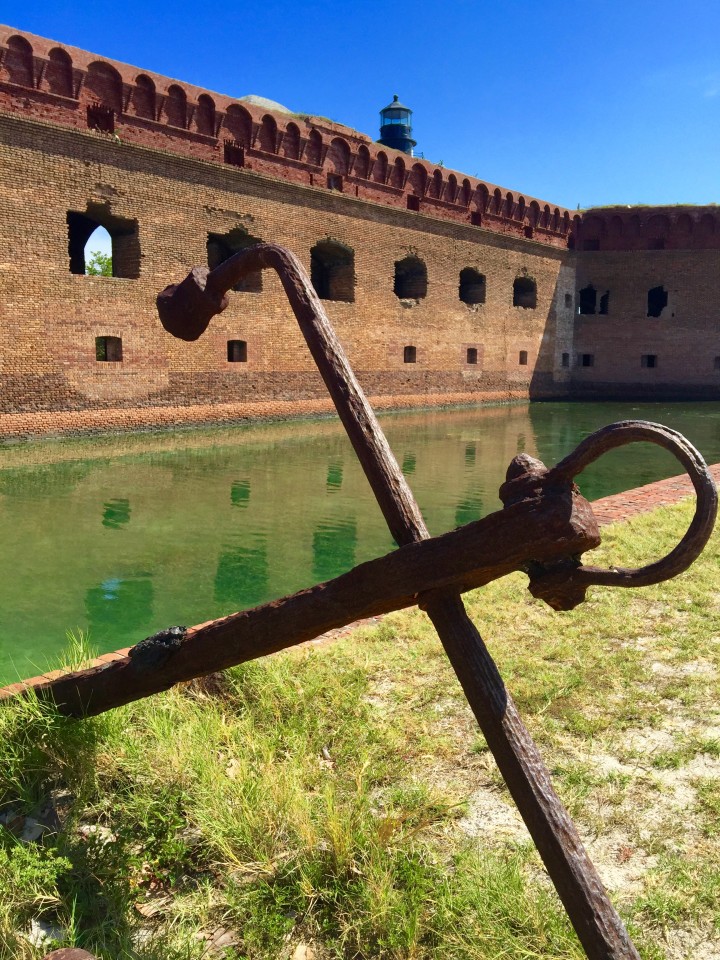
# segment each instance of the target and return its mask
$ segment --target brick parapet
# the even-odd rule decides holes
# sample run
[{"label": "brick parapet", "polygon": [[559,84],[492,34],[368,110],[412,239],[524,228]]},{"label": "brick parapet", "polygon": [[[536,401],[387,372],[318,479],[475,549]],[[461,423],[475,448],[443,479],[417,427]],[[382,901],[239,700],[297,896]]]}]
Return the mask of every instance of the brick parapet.
[{"label": "brick parapet", "polygon": [[231,161],[279,180],[297,182],[325,191],[330,187],[386,206],[417,210],[435,218],[481,225],[487,230],[531,238],[546,245],[566,247],[576,220],[569,211],[447,169],[379,145],[362,133],[320,117],[286,113],[232,98],[111,60],[97,58],[94,54],[5,26],[0,26],[0,110],[83,130],[88,129],[88,109],[98,105],[113,113],[107,132],[97,132],[95,136],[120,139],[215,163],[225,163],[225,141],[231,141],[239,147]]},{"label": "brick parapet", "polygon": [[[687,474],[683,474],[593,501],[593,512],[599,524],[604,525],[625,521],[663,506],[670,506],[693,495],[692,483]],[[69,671],[55,670],[0,688],[0,701],[8,699],[25,691],[41,686]],[[130,648],[124,648],[99,656],[88,663],[86,667],[101,667],[106,664],[128,657]],[[720,487],[720,462],[708,468],[716,484]],[[330,631],[333,636],[351,629],[353,625],[339,631]]]},{"label": "brick parapet", "polygon": [[573,239],[577,249],[584,254],[607,251],[640,251],[715,250],[720,249],[720,213],[716,204],[702,206],[688,205],[656,206],[620,206],[591,209],[584,212],[575,227]]}]

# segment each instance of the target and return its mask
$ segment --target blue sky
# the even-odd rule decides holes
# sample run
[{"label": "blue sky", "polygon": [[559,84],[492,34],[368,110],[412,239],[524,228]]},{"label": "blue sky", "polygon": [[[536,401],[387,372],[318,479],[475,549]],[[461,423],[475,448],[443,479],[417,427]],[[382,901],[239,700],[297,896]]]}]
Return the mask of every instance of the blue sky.
[{"label": "blue sky", "polygon": [[720,5],[712,0],[605,0],[498,0],[494,2],[366,0],[352,4],[314,0],[270,0],[217,4],[176,2],[172,5],[98,0],[90,5],[58,0],[37,0],[23,6],[0,1],[1,22],[232,96],[254,93],[279,101],[295,111],[320,114],[378,136],[378,111],[396,94],[414,110],[414,136],[427,159],[514,190],[571,208],[605,204],[720,203]]}]

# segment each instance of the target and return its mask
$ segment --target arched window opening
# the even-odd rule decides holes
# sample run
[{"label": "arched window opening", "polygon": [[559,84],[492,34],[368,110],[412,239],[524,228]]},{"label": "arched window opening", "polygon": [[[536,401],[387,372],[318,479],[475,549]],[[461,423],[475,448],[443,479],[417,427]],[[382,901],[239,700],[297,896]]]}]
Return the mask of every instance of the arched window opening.
[{"label": "arched window opening", "polygon": [[504,213],[506,218],[511,219],[513,218],[514,209],[515,207],[514,198],[512,193],[508,192],[505,198]]},{"label": "arched window opening", "polygon": [[152,79],[144,75],[139,75],[136,79],[132,97],[132,105],[136,116],[145,119],[152,120],[156,120],[156,88]]},{"label": "arched window opening", "polygon": [[472,195],[472,188],[469,180],[465,179],[464,178],[460,195],[460,202],[464,207],[468,207],[470,203]]},{"label": "arched window opening", "polygon": [[491,211],[493,214],[500,215],[502,212],[502,203],[503,203],[501,191],[496,188],[493,193],[493,197]]},{"label": "arched window opening", "polygon": [[330,169],[330,172],[340,176],[346,176],[349,170],[350,152],[350,148],[346,141],[340,138],[334,138],[330,144],[327,157],[327,163]]},{"label": "arched window opening", "polygon": [[72,60],[67,52],[59,48],[54,48],[49,53],[46,71],[46,81],[48,88],[51,93],[69,98],[73,96],[72,69]]},{"label": "arched window opening", "polygon": [[538,225],[540,214],[539,204],[533,200],[528,207],[528,225],[534,228]]},{"label": "arched window opening", "polygon": [[247,362],[247,342],[243,340],[227,340],[227,362]]},{"label": "arched window opening", "polygon": [[427,171],[419,164],[414,164],[410,173],[410,186],[415,197],[421,198],[425,196],[427,188]]},{"label": "arched window opening", "polygon": [[444,185],[442,172],[436,169],[433,174],[430,190],[430,194],[434,199],[442,199]]},{"label": "arched window opening", "polygon": [[373,181],[385,184],[387,180],[388,159],[386,154],[381,151],[377,155],[373,169]]},{"label": "arched window opening", "polygon": [[95,353],[96,361],[101,362],[119,362],[123,361],[122,341],[121,337],[109,336],[100,336],[95,338]]},{"label": "arched window opening", "polygon": [[[140,250],[137,221],[125,219],[111,215],[109,208],[103,205],[88,204],[86,212],[69,211],[67,215],[69,266],[70,272],[77,275],[92,275],[136,279],[140,274]],[[95,253],[100,253],[101,257],[94,257]],[[98,228],[104,228],[105,233]]]},{"label": "arched window opening", "polygon": [[543,209],[541,224],[544,228],[549,228],[550,224],[550,209],[548,205],[545,205]]},{"label": "arched window opening", "polygon": [[392,175],[392,185],[400,189],[404,188],[406,171],[404,160],[398,157],[394,163]]},{"label": "arched window opening", "polygon": [[413,345],[408,345],[404,347],[403,354],[403,363],[416,363],[417,359],[417,348]]},{"label": "arched window opening", "polygon": [[590,284],[579,291],[579,298],[578,313],[582,315],[590,315],[596,313],[597,303],[597,290]]},{"label": "arched window opening", "polygon": [[318,296],[322,300],[346,302],[354,302],[355,275],[354,270],[354,250],[335,241],[327,240],[318,243],[311,250],[311,281]]},{"label": "arched window opening", "polygon": [[33,48],[25,38],[18,36],[12,36],[7,43],[7,50],[3,64],[8,80],[12,83],[28,87],[34,87],[33,66]]},{"label": "arched window opening", "polygon": [[517,205],[517,209],[516,216],[517,220],[523,222],[525,218],[526,206],[525,200],[522,196],[518,198]]},{"label": "arched window opening", "polygon": [[306,159],[308,163],[319,166],[322,162],[322,153],[323,143],[321,134],[316,130],[312,130],[309,135],[306,153]]},{"label": "arched window opening", "polygon": [[459,281],[459,299],[466,304],[473,305],[485,303],[486,295],[486,279],[484,275],[472,268],[465,268],[460,272]]},{"label": "arched window opening", "polygon": [[173,126],[184,129],[187,127],[187,97],[184,90],[177,85],[171,85],[168,90],[165,102],[165,112],[167,124]]},{"label": "arched window opening", "polygon": [[400,300],[419,300],[427,297],[427,270],[423,261],[413,256],[409,256],[395,263],[394,286],[394,293]]},{"label": "arched window opening", "polygon": [[269,153],[276,153],[277,149],[277,124],[274,118],[269,115],[265,115],[262,119],[259,135],[259,150]]},{"label": "arched window opening", "polygon": [[363,179],[367,179],[370,167],[370,156],[368,148],[363,145],[361,145],[358,149],[354,171],[357,177]]},{"label": "arched window opening", "polygon": [[297,125],[291,122],[287,127],[283,139],[282,148],[282,152],[284,156],[290,159],[299,159],[300,151],[300,131]]},{"label": "arched window opening", "polygon": [[196,114],[196,127],[198,132],[207,136],[215,137],[216,111],[215,104],[212,98],[205,94],[201,94],[198,98]]},{"label": "arched window opening", "polygon": [[663,286],[657,286],[648,290],[647,299],[647,317],[659,318],[668,303],[668,293]]},{"label": "arched window opening", "polygon": [[106,108],[113,111],[116,116],[122,112],[122,83],[120,75],[114,68],[107,63],[96,61],[89,65],[85,81],[85,88],[90,97]]},{"label": "arched window opening", "polygon": [[[212,270],[237,253],[255,246],[264,241],[252,235],[242,228],[238,227],[224,234],[215,234],[209,233],[207,237],[207,247],[208,267]],[[237,292],[252,293],[262,293],[262,271],[258,270],[248,274],[236,285],[232,289]]]},{"label": "arched window opening", "polygon": [[489,190],[485,184],[479,184],[475,193],[475,204],[477,209],[481,214],[487,212],[490,200]]},{"label": "arched window opening", "polygon": [[252,133],[252,120],[249,112],[242,107],[236,104],[231,104],[228,108],[225,115],[223,126],[230,135],[229,139],[236,141],[241,146],[246,148],[251,145]]},{"label": "arched window opening", "polygon": [[533,279],[526,277],[519,277],[515,279],[513,286],[513,306],[520,307],[526,309],[535,309],[537,302],[537,292],[536,283]]},{"label": "arched window opening", "polygon": [[454,174],[450,174],[447,183],[446,195],[449,202],[454,203],[456,202],[458,191],[457,179]]}]

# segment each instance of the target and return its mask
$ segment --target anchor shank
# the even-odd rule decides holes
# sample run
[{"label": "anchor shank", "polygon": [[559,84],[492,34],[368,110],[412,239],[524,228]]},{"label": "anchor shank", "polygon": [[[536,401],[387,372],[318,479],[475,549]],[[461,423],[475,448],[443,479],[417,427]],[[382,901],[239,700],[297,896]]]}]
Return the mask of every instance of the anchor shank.
[{"label": "anchor shank", "polygon": [[[505,693],[501,698],[496,683],[502,684],[494,664],[478,633],[467,618],[457,592],[444,600],[432,600],[427,608],[435,625],[502,774],[517,783],[515,800],[590,960],[640,960],[637,954],[570,819],[551,786],[549,774],[514,708],[510,727],[503,720],[510,701]],[[396,542],[401,546],[430,536],[416,502],[308,278],[296,256],[278,246],[265,243],[228,259],[207,276],[206,290],[210,300],[217,301],[249,270],[267,266],[277,269],[303,333]],[[174,333],[173,324],[162,315],[173,292],[158,297],[163,324]],[[481,705],[496,700],[497,713],[487,713]],[[189,327],[186,319],[179,317],[176,328]]]}]

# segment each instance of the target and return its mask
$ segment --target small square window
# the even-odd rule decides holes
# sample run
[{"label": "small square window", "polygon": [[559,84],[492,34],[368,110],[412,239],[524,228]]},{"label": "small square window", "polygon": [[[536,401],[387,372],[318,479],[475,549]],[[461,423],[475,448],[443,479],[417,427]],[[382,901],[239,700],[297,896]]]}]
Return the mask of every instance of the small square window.
[{"label": "small square window", "polygon": [[466,363],[476,365],[478,361],[478,352],[477,348],[467,348]]},{"label": "small square window", "polygon": [[568,368],[570,364],[570,355],[567,351],[562,353],[561,366],[564,368]]},{"label": "small square window", "polygon": [[720,356],[715,356],[714,359],[714,369],[716,370],[720,370]]},{"label": "small square window", "polygon": [[528,365],[528,355],[527,351],[523,350],[519,352],[519,365]]},{"label": "small square window", "polygon": [[122,347],[122,339],[118,337],[107,336],[95,337],[95,344],[96,360],[100,362],[121,362],[123,358]]},{"label": "small square window", "polygon": [[89,104],[86,111],[87,123],[88,128],[97,130],[103,132],[113,134],[115,130],[115,114],[112,108],[97,103],[95,104]]},{"label": "small square window", "polygon": [[343,177],[338,174],[333,174],[331,173],[327,175],[327,185],[330,190],[334,190],[339,192],[343,192]]},{"label": "small square window", "polygon": [[247,362],[247,342],[243,340],[229,340],[227,343],[227,358],[228,362]]},{"label": "small square window", "polygon": [[238,141],[227,138],[224,142],[224,163],[239,167],[244,167],[245,163],[245,151],[243,145]]},{"label": "small square window", "polygon": [[647,354],[649,355],[641,355],[641,367],[643,368],[652,369],[657,367],[657,355]]},{"label": "small square window", "polygon": [[480,211],[472,211],[470,215],[470,219],[471,225],[478,226],[482,226],[482,215]]},{"label": "small square window", "polygon": [[524,236],[528,239],[533,239],[534,230],[532,226],[525,226],[523,229]]},{"label": "small square window", "polygon": [[594,355],[588,353],[578,354],[578,365],[582,367],[594,367]]},{"label": "small square window", "polygon": [[416,212],[420,210],[420,198],[416,196],[412,195],[407,195],[407,209],[412,210]]},{"label": "small square window", "polygon": [[416,363],[416,346],[409,345],[404,347],[404,363]]}]

